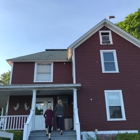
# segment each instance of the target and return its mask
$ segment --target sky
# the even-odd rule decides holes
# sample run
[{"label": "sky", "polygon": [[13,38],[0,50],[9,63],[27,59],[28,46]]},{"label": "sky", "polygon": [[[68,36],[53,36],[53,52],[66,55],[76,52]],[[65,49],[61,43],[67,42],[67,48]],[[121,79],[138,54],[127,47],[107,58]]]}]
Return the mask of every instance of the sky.
[{"label": "sky", "polygon": [[112,15],[116,17],[110,21],[116,23],[124,20],[126,16],[137,11],[140,6],[140,0],[105,0],[107,1],[101,0],[41,0],[0,0],[0,75],[5,72],[11,70],[11,66],[5,60],[8,59],[26,55],[35,53],[45,51],[45,49],[66,49],[75,41],[85,33],[105,18]]}]

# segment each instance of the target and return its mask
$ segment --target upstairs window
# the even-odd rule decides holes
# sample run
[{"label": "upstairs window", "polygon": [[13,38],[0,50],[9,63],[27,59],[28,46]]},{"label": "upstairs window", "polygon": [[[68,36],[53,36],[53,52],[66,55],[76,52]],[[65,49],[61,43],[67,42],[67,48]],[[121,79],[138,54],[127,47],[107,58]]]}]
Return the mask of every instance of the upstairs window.
[{"label": "upstairs window", "polygon": [[123,98],[122,95],[122,91],[120,90],[106,90],[104,91],[105,95],[106,108],[107,120],[110,121],[115,121],[122,120],[126,120],[124,108]]},{"label": "upstairs window", "polygon": [[52,82],[53,74],[53,64],[41,64],[35,63],[35,69],[34,78],[34,82]]},{"label": "upstairs window", "polygon": [[116,51],[114,50],[100,50],[101,61],[102,71],[104,73],[118,73],[119,72],[118,68],[118,64],[117,60]]},{"label": "upstairs window", "polygon": [[99,31],[100,40],[100,44],[103,45],[113,44],[112,39],[111,31]]}]

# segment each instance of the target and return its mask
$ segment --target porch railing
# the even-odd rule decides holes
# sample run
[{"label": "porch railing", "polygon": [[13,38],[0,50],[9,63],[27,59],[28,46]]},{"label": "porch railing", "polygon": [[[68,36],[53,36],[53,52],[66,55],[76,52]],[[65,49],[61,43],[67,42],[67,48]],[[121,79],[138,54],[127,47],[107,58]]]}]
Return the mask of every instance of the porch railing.
[{"label": "porch railing", "polygon": [[8,130],[23,130],[24,127],[24,123],[27,121],[28,115],[9,115],[11,116],[7,115],[9,116],[0,116],[0,130],[5,130],[3,131]]},{"label": "porch railing", "polygon": [[24,125],[23,138],[23,140],[28,140],[28,138],[32,129],[33,121],[33,111],[31,110],[30,114],[27,121]]},{"label": "porch railing", "polygon": [[77,140],[81,140],[80,127],[79,117],[78,113],[78,109],[74,109],[74,114],[75,122],[75,126],[77,138]]}]

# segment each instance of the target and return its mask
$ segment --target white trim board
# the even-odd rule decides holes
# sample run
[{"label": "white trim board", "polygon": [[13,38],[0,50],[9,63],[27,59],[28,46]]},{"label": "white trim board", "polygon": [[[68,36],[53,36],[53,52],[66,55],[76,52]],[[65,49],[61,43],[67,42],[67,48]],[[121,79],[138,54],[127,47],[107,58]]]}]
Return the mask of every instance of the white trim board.
[{"label": "white trim board", "polygon": [[7,132],[3,131],[0,131],[0,137],[9,138],[12,140],[13,140],[14,134],[12,133]]},{"label": "white trim board", "polygon": [[[126,133],[138,133],[138,130],[111,130],[109,131],[97,131],[96,134],[116,134],[123,133],[121,134]],[[93,131],[82,131],[81,134],[87,134],[88,133],[89,134],[96,133]]]},{"label": "white trim board", "polygon": [[97,134],[112,134],[125,133],[138,133],[138,130],[113,130],[111,131],[97,131]]}]

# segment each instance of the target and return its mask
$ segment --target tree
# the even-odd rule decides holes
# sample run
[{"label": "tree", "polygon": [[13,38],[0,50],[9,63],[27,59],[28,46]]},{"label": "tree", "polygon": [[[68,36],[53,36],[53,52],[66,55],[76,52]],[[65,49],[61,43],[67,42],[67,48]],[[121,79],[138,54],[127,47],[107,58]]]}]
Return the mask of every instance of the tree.
[{"label": "tree", "polygon": [[6,72],[2,74],[1,73],[0,80],[0,84],[3,85],[8,85],[10,81],[10,71]]},{"label": "tree", "polygon": [[140,40],[140,9],[137,9],[139,10],[134,13],[130,14],[126,17],[125,16],[125,20],[120,22],[116,23],[117,26],[129,33],[133,36]]}]

